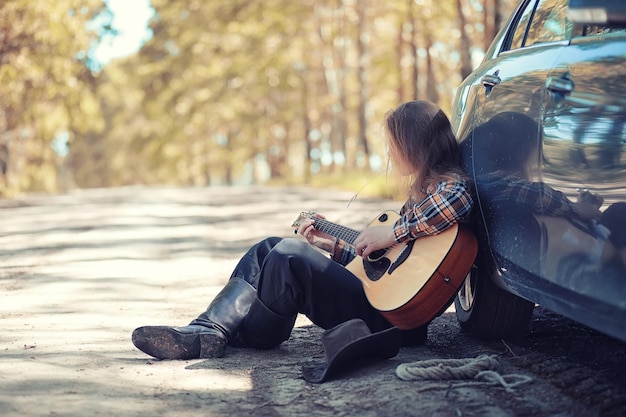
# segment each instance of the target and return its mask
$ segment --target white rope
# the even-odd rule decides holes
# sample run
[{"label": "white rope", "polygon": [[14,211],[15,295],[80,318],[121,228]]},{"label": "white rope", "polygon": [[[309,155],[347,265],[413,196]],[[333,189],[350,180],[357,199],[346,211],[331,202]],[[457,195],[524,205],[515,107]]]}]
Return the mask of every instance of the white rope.
[{"label": "white rope", "polygon": [[[500,363],[498,355],[481,355],[475,358],[457,359],[434,359],[401,364],[396,369],[396,374],[400,379],[405,380],[441,381],[448,380],[472,380],[476,382],[494,385],[500,385],[510,392],[514,388],[520,385],[531,381],[531,377],[524,375],[500,375],[498,372]],[[426,388],[433,388],[432,384]]]}]

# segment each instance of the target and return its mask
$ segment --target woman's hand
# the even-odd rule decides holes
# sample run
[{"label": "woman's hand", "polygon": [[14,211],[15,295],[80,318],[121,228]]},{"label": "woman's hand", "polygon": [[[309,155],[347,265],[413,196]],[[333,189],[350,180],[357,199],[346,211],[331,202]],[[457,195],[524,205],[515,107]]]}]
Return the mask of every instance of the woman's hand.
[{"label": "woman's hand", "polygon": [[604,200],[603,197],[598,194],[592,193],[585,189],[579,191],[577,202],[575,203],[576,209],[582,218],[587,219],[592,219],[599,220],[601,215],[600,208],[602,205]]},{"label": "woman's hand", "polygon": [[580,201],[573,204],[576,206],[576,210],[580,216],[584,219],[591,220],[599,220],[601,216],[601,212],[596,204],[585,201]]},{"label": "woman's hand", "polygon": [[392,226],[372,226],[365,229],[357,238],[354,244],[358,254],[364,258],[366,258],[373,252],[380,249],[386,249],[396,244]]},{"label": "woman's hand", "polygon": [[[297,230],[297,233],[301,234],[309,243],[330,253],[333,253],[336,238],[328,234],[315,229],[314,225],[315,221],[314,218],[301,223]],[[324,216],[316,213],[315,216],[324,220]]]}]

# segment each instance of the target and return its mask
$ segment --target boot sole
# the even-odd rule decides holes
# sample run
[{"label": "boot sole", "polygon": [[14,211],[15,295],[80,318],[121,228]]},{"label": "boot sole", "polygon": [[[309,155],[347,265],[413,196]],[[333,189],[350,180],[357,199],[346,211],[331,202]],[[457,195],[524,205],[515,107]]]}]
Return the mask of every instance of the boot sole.
[{"label": "boot sole", "polygon": [[158,359],[179,359],[214,358],[223,356],[226,345],[226,340],[215,334],[207,333],[186,334],[177,331],[173,328],[168,326],[146,326],[135,329],[132,334],[132,342],[139,349],[145,353]]}]

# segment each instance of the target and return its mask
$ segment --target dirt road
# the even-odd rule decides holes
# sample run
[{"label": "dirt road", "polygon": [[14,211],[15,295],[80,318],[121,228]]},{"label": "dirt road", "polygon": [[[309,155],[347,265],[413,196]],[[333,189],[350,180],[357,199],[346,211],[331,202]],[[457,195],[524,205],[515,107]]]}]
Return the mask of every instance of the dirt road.
[{"label": "dirt road", "polygon": [[[293,236],[289,225],[301,210],[318,210],[334,221],[358,228],[368,223],[380,210],[398,208],[398,202],[358,199],[347,208],[351,193],[285,188],[123,188],[79,192],[58,196],[31,196],[12,201],[0,201],[0,353],[0,416],[12,416],[273,416],[622,416],[626,415],[626,345],[538,308],[528,337],[517,340],[482,342],[470,339],[459,331],[452,309],[435,320],[429,330],[429,341],[424,347],[404,348],[397,357],[362,368],[348,376],[317,385],[304,381],[300,366],[323,359],[319,330],[301,316],[290,340],[271,351],[229,350],[225,358],[210,360],[154,361],[133,347],[129,336],[135,327],[147,324],[183,325],[202,311],[223,285],[239,256],[253,243],[268,235]],[[431,359],[471,359],[483,354],[496,355],[501,364],[497,374],[509,381],[527,381],[512,388],[484,380],[404,381],[395,374],[399,365]]]}]

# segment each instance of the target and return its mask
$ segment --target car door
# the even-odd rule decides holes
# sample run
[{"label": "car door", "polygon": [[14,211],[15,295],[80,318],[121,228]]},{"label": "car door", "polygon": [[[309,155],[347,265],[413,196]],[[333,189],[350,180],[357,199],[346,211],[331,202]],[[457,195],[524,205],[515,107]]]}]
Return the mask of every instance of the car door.
[{"label": "car door", "polygon": [[[508,31],[500,35],[502,39],[499,49],[492,57],[488,57],[474,73],[470,85],[461,87],[460,96],[467,96],[467,107],[474,110],[458,123],[462,149],[471,147],[470,166],[479,199],[480,223],[484,228],[497,267],[503,269],[514,266],[534,275],[540,275],[541,231],[531,212],[513,200],[503,199],[502,189],[493,183],[511,170],[528,180],[539,180],[541,136],[540,128],[546,96],[546,81],[563,48],[568,44],[567,37],[570,29],[566,23],[567,0],[534,0],[523,3],[511,20]],[[514,292],[520,280],[506,282]],[[506,280],[508,275],[502,274],[501,279]]]},{"label": "car door", "polygon": [[544,133],[543,156],[543,178],[546,183],[576,199],[579,190],[587,190],[602,197],[602,216],[595,221],[578,223],[573,219],[565,223],[552,218],[542,218],[544,241],[541,269],[543,276],[570,291],[610,306],[623,306],[626,298],[626,262],[624,236],[626,232],[626,138],[625,133],[626,109],[626,29],[595,26],[577,26],[570,43],[560,56],[546,82],[548,96],[543,117]]}]

